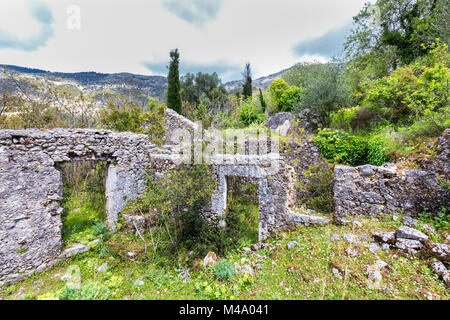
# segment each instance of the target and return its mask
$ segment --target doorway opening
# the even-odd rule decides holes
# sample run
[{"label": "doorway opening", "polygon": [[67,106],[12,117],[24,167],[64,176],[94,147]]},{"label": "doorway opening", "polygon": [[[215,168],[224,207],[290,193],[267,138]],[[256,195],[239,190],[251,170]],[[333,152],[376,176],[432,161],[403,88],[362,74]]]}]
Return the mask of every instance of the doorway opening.
[{"label": "doorway opening", "polygon": [[107,230],[106,223],[106,197],[105,186],[107,167],[107,161],[76,161],[62,164],[57,168],[61,171],[63,183],[63,199],[61,205],[64,209],[61,216],[63,224],[62,233],[63,246],[66,247],[76,243],[86,243],[98,238]]},{"label": "doorway opening", "polygon": [[259,179],[246,177],[227,176],[227,214],[234,222],[239,224],[239,236],[237,240],[243,246],[249,246],[259,241]]}]

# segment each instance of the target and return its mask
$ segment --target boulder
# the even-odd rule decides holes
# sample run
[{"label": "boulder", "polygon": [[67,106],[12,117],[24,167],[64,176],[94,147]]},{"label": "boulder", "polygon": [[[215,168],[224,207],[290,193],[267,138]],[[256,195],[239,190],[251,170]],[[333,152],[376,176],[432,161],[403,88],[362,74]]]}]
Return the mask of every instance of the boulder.
[{"label": "boulder", "polygon": [[289,218],[289,220],[290,224],[294,226],[305,225],[324,225],[330,223],[330,219],[324,218],[317,216],[307,215],[303,214],[293,213]]},{"label": "boulder", "polygon": [[450,263],[450,245],[445,244],[441,243],[427,242],[427,246],[429,250],[429,251],[434,257],[443,262]]},{"label": "boulder", "polygon": [[396,240],[395,247],[401,250],[409,251],[407,250],[409,249],[418,250],[422,249],[423,245],[420,241],[416,240],[406,239],[400,238]]},{"label": "boulder", "polygon": [[395,236],[395,232],[376,232],[371,236],[373,237],[375,241],[382,243],[395,244],[396,237]]},{"label": "boulder", "polygon": [[409,227],[401,227],[396,231],[396,235],[397,239],[403,239],[416,240],[424,243],[428,238],[429,237],[420,231]]},{"label": "boulder", "polygon": [[205,258],[204,257],[203,264],[206,269],[209,266],[215,266],[218,262],[218,260],[217,255],[213,252],[209,252]]},{"label": "boulder", "polygon": [[287,244],[287,249],[290,250],[295,247],[299,245],[298,244],[296,241],[292,241]]}]

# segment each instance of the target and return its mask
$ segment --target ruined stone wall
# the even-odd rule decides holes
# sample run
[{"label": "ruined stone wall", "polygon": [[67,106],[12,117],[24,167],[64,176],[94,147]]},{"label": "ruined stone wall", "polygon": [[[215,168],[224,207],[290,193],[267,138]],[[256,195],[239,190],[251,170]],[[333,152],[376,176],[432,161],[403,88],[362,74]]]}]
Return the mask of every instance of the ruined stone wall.
[{"label": "ruined stone wall", "polygon": [[401,169],[394,165],[387,165],[380,167],[367,165],[359,167],[336,166],[334,185],[335,217],[340,218],[347,216],[394,214],[403,213],[407,215],[416,215],[424,211],[433,212],[440,211],[442,206],[450,210],[450,194],[441,188],[438,183],[436,174],[430,171]]},{"label": "ruined stone wall", "polygon": [[26,130],[0,130],[0,283],[15,281],[37,271],[43,270],[56,262],[61,252],[61,214],[63,210],[60,205],[62,198],[62,175],[56,168],[61,163],[80,160],[105,160],[109,163],[107,171],[106,187],[107,203],[107,223],[111,230],[115,228],[118,215],[128,201],[133,199],[145,190],[145,173],[148,167],[150,153],[156,152],[155,146],[151,144],[146,136],[142,135],[114,133],[102,130],[67,130],[58,129],[50,131]]}]

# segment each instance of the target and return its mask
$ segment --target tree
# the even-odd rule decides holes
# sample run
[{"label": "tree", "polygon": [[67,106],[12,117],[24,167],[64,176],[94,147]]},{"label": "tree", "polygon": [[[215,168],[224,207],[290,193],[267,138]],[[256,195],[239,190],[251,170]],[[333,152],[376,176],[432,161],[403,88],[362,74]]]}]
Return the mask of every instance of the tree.
[{"label": "tree", "polygon": [[244,71],[242,74],[244,78],[243,93],[242,93],[244,100],[248,98],[252,97],[252,75],[251,70],[250,63],[247,63],[245,67]]},{"label": "tree", "polygon": [[346,82],[343,71],[344,65],[340,63],[328,63],[321,66],[320,72],[319,72],[305,84],[305,86],[302,90],[302,94],[300,102],[294,106],[294,111],[300,112],[304,109],[308,108],[319,118],[322,127],[326,127],[328,125],[330,113],[342,107],[349,105],[351,96],[348,84]]},{"label": "tree", "polygon": [[211,74],[198,72],[196,75],[188,73],[181,78],[181,94],[182,100],[196,106],[202,103],[205,104],[210,104],[218,100],[223,100],[227,94],[227,91],[225,87],[218,76],[215,72]]},{"label": "tree", "polygon": [[354,28],[345,45],[348,56],[354,61],[360,70],[369,71],[369,78],[376,78],[387,75],[391,70],[410,63],[418,57],[426,55],[430,50],[426,49],[439,38],[445,42],[449,41],[448,23],[449,17],[448,0],[377,0],[376,5],[366,4],[358,15],[354,17]]},{"label": "tree", "polygon": [[263,113],[267,112],[266,111],[266,108],[267,106],[265,101],[264,98],[261,87],[259,90],[259,98],[261,106],[262,112]]},{"label": "tree", "polygon": [[168,81],[167,104],[167,106],[175,111],[180,114],[182,113],[181,87],[179,76],[179,61],[180,55],[177,49],[170,51],[170,56],[171,60],[169,68]]},{"label": "tree", "polygon": [[278,112],[283,108],[280,104],[281,98],[283,94],[289,87],[288,83],[283,79],[275,79],[271,84],[269,89],[272,106],[272,111],[276,113],[277,112]]}]

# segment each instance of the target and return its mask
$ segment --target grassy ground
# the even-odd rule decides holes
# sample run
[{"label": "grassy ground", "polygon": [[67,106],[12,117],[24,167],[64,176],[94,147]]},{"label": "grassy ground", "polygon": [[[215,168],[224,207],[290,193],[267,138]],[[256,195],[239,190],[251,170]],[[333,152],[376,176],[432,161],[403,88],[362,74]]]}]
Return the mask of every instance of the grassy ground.
[{"label": "grassy ground", "polygon": [[[345,252],[351,246],[343,240],[331,241],[332,235],[351,234],[361,236],[369,236],[373,231],[393,230],[400,225],[398,221],[381,218],[360,219],[362,226],[350,226],[340,227],[332,225],[314,228],[303,227],[291,232],[280,233],[278,237],[267,242],[275,246],[275,250],[263,249],[255,253],[249,253],[239,249],[229,252],[224,258],[231,263],[246,264],[258,263],[261,268],[253,277],[246,274],[236,274],[231,281],[220,280],[213,268],[194,267],[189,270],[190,278],[186,283],[178,274],[184,269],[185,261],[179,261],[165,265],[158,260],[149,246],[146,256],[143,247],[143,240],[133,234],[122,231],[105,238],[99,246],[92,251],[62,262],[49,271],[34,276],[22,282],[1,288],[0,295],[2,299],[192,299],[366,299],[450,299],[450,292],[429,267],[430,260],[403,257],[395,250],[379,251],[375,255],[364,246],[369,241],[359,241],[358,257],[351,257]],[[381,271],[383,278],[378,289],[373,287],[367,276],[367,268],[380,259],[389,265]],[[72,283],[60,280],[70,268],[80,271],[81,288],[75,289]],[[342,280],[335,276],[332,271],[333,267],[342,271]],[[289,250],[286,246],[291,241],[297,241],[299,245]],[[109,266],[105,272],[96,270],[105,263]]]}]

